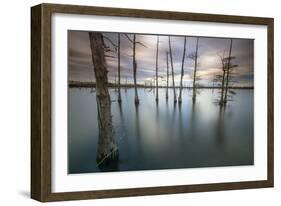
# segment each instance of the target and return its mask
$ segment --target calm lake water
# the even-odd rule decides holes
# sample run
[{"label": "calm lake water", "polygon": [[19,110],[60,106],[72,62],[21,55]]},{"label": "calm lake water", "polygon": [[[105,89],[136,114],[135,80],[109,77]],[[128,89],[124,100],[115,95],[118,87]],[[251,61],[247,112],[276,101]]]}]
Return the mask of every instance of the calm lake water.
[{"label": "calm lake water", "polygon": [[87,88],[70,88],[68,95],[68,165],[69,173],[86,173],[106,171],[123,171],[142,170],[188,168],[224,166],[252,165],[254,160],[253,144],[254,140],[253,103],[253,90],[235,90],[236,94],[223,110],[214,102],[218,97],[218,89],[200,89],[194,104],[192,100],[192,90],[184,89],[182,106],[174,105],[172,89],[170,89],[168,102],[166,102],[164,88],[159,89],[159,104],[155,104],[155,94],[147,89],[138,89],[140,101],[138,108],[134,103],[134,89],[128,89],[126,93],[122,88],[122,103],[121,108],[117,100],[117,94],[114,89],[110,89],[112,112],[116,139],[119,147],[119,160],[116,168],[101,169],[97,166],[96,159],[98,136],[96,93]]}]

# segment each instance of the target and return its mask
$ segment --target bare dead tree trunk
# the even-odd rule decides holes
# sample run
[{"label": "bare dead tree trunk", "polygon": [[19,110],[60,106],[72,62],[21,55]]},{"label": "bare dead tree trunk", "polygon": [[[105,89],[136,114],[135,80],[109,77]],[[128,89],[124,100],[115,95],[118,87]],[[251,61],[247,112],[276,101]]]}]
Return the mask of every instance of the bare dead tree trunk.
[{"label": "bare dead tree trunk", "polygon": [[173,63],[172,52],[171,46],[170,35],[169,38],[169,43],[170,57],[171,66],[172,72],[172,81],[173,85],[174,99],[174,103],[178,102],[177,101],[175,88],[174,73]]},{"label": "bare dead tree trunk", "polygon": [[156,57],[156,102],[158,103],[159,98],[158,93],[158,55],[159,41],[159,36],[157,36],[157,42]]},{"label": "bare dead tree trunk", "polygon": [[126,84],[125,89],[126,94],[127,93],[127,89],[128,85],[127,81],[127,77],[126,76],[125,86]]},{"label": "bare dead tree trunk", "polygon": [[135,104],[139,104],[139,101],[137,87],[137,83],[136,76],[137,70],[136,55],[136,36],[134,33],[133,38],[133,63],[134,81],[135,97]]},{"label": "bare dead tree trunk", "polygon": [[121,96],[120,81],[120,33],[118,33],[118,102],[121,103],[122,99],[121,101]]},{"label": "bare dead tree trunk", "polygon": [[227,63],[226,74],[226,83],[224,100],[224,104],[228,103],[227,102],[227,97],[229,82],[229,77],[230,69],[231,63],[230,65],[231,60],[232,46],[232,40],[231,38],[230,43],[229,54]]},{"label": "bare dead tree trunk", "polygon": [[221,88],[221,95],[219,104],[222,105],[223,104],[223,100],[225,87],[225,79],[226,69],[224,63],[223,65],[223,69],[222,67],[223,71],[222,79]]},{"label": "bare dead tree trunk", "polygon": [[[225,60],[225,56],[224,51],[222,55],[218,55],[221,61],[222,66],[222,70],[221,85],[221,93],[219,103],[221,106],[223,103],[224,94],[225,86],[225,81],[226,67]],[[218,76],[218,81],[220,78],[220,76]],[[214,82],[213,83],[214,85]]]},{"label": "bare dead tree trunk", "polygon": [[221,85],[221,91],[220,104],[223,104],[223,100],[225,87],[224,85],[225,83],[225,68],[223,68],[223,71]]},{"label": "bare dead tree trunk", "polygon": [[198,50],[198,45],[199,37],[197,37],[196,44],[195,59],[194,67],[193,82],[193,95],[192,99],[195,100],[196,98],[196,80],[197,66]]},{"label": "bare dead tree trunk", "polygon": [[114,84],[114,91],[117,92],[117,75],[115,75]]},{"label": "bare dead tree trunk", "polygon": [[169,84],[169,64],[168,55],[169,55],[167,51],[166,53],[166,57],[167,71],[167,78],[166,93],[166,100],[168,100],[168,96]]},{"label": "bare dead tree trunk", "polygon": [[92,54],[92,59],[94,67],[94,70],[96,78],[96,96],[98,117],[99,135],[97,156],[96,159],[98,165],[105,163],[116,162],[118,159],[118,149],[117,144],[114,137],[114,131],[112,119],[111,108],[111,101],[108,89],[108,84],[107,71],[104,51],[103,44],[103,37],[101,33],[97,32],[89,32],[90,45]]},{"label": "bare dead tree trunk", "polygon": [[180,105],[182,102],[182,89],[183,85],[182,87],[183,83],[184,69],[185,54],[186,50],[186,37],[184,37],[184,47],[183,54],[182,63],[181,72],[180,87],[180,91],[178,101]]}]

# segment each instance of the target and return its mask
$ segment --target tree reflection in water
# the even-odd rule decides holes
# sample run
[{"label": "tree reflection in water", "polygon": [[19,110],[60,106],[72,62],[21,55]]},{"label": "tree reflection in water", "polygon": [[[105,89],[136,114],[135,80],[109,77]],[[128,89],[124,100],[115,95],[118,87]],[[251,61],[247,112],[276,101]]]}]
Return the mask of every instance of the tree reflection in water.
[{"label": "tree reflection in water", "polygon": [[216,128],[216,137],[218,138],[216,138],[218,145],[222,145],[222,144],[224,140],[224,123],[225,107],[223,106],[219,106],[218,119],[217,117]]},{"label": "tree reflection in water", "polygon": [[[174,104],[173,99],[166,100],[161,98],[156,105],[152,92],[144,91],[140,90],[140,95],[141,101],[139,105],[132,104],[131,100],[134,96],[133,89],[128,89],[127,95],[124,91],[121,104],[117,102],[117,94],[110,88],[110,93],[112,97],[112,115],[115,134],[115,138],[119,151],[119,157],[112,161],[103,160],[101,161],[95,161],[92,155],[96,156],[100,147],[104,147],[105,141],[100,138],[98,131],[97,113],[92,112],[89,104],[84,102],[94,101],[94,111],[97,112],[96,107],[96,95],[89,92],[89,97],[83,90],[75,89],[74,92],[77,102],[70,107],[76,106],[77,110],[72,115],[73,120],[68,128],[73,131],[70,141],[70,174],[79,173],[114,171],[127,171],[153,169],[180,168],[191,168],[212,166],[244,165],[252,161],[252,153],[251,132],[253,128],[248,119],[252,117],[249,109],[242,109],[245,107],[250,108],[251,104],[246,102],[247,98],[252,91],[248,91],[240,90],[236,99],[240,103],[234,102],[225,107],[221,107],[213,102],[206,102],[206,99],[210,99],[213,95],[211,90],[203,90],[201,95],[193,101],[190,90],[184,90],[184,97],[182,105]],[[165,97],[165,89],[159,89],[160,93],[160,97]],[[231,116],[227,115],[230,111],[236,111]],[[77,103],[81,103],[81,107],[77,107]],[[84,95],[82,101],[80,95]],[[93,122],[93,124],[87,124],[87,122]],[[74,133],[79,130],[81,133]],[[92,138],[87,139],[91,134]],[[235,127],[235,133],[232,132]],[[74,134],[76,139],[73,138]]]}]

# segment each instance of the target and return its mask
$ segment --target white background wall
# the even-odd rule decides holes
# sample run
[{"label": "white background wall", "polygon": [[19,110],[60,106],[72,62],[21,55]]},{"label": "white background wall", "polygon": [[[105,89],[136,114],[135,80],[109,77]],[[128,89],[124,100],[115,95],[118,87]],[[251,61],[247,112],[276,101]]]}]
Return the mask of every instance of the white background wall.
[{"label": "white background wall", "polygon": [[[29,199],[30,171],[30,7],[37,4],[41,3],[41,1],[33,0],[26,1],[6,0],[1,2],[0,19],[1,24],[0,41],[0,91],[1,96],[0,103],[0,129],[1,133],[0,160],[0,205],[40,205],[36,201]],[[47,3],[61,3],[102,6],[179,11],[209,13],[256,16],[275,17],[275,117],[275,188],[214,192],[170,195],[122,198],[99,200],[75,201],[67,202],[47,203],[47,205],[132,205],[143,205],[147,204],[152,205],[226,205],[230,206],[235,205],[280,205],[281,195],[281,143],[280,138],[281,134],[280,119],[280,84],[281,78],[280,69],[281,50],[280,46],[281,28],[281,15],[279,1],[273,0],[257,0],[253,1],[249,0],[164,0],[160,1],[154,0],[82,0],[78,1],[72,0],[59,0],[55,1],[44,1]]]}]

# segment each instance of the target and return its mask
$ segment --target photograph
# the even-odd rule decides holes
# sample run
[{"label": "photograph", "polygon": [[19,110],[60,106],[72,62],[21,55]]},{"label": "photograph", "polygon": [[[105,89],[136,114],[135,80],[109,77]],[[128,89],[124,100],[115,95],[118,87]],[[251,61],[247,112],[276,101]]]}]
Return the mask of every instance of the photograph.
[{"label": "photograph", "polygon": [[108,7],[44,3],[31,7],[31,159],[31,198],[43,202],[156,195],[250,189],[274,187],[274,18],[253,16],[233,15],[229,11],[223,14],[182,11]]},{"label": "photograph", "polygon": [[199,36],[155,34],[127,33],[68,30],[67,35],[68,74],[67,127],[68,174],[173,169],[179,169],[213,167],[222,167],[254,165],[254,39]]}]

